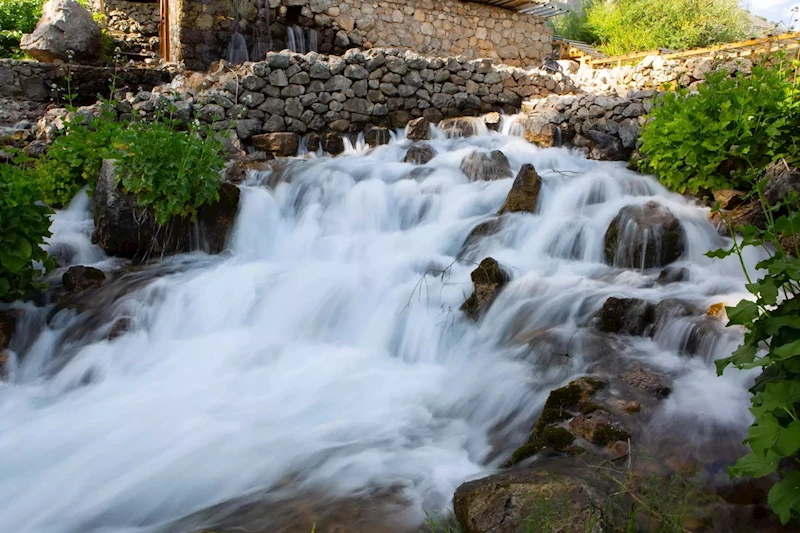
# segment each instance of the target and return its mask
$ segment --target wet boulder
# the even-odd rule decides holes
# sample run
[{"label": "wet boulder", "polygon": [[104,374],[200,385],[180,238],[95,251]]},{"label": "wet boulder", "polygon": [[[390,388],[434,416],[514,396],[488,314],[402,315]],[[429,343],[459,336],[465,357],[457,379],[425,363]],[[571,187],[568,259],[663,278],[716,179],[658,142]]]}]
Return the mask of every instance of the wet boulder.
[{"label": "wet boulder", "polygon": [[279,132],[277,133],[270,133],[255,135],[252,138],[253,145],[256,150],[278,157],[290,157],[296,155],[299,147],[299,138],[298,134],[289,132]]},{"label": "wet boulder", "polygon": [[518,533],[525,530],[530,518],[545,514],[554,531],[593,531],[591,526],[595,521],[590,493],[584,482],[577,478],[541,471],[520,471],[505,473],[466,483],[457,488],[454,498],[455,515],[463,533]]},{"label": "wet boulder", "polygon": [[473,152],[462,161],[461,170],[471,181],[491,181],[500,179],[509,178],[513,176],[508,159],[501,151],[497,150],[488,153],[477,151]]},{"label": "wet boulder", "polygon": [[73,58],[69,55],[74,53],[74,58],[80,61],[93,60],[100,56],[101,48],[101,29],[88,10],[75,0],[50,0],[43,6],[42,16],[33,32],[22,36],[20,49],[41,62],[67,61]]},{"label": "wet boulder", "polygon": [[104,283],[106,279],[105,273],[96,268],[83,266],[72,266],[62,276],[62,282],[65,291],[73,294],[82,292],[89,289],[98,287]]},{"label": "wet boulder", "polygon": [[656,281],[657,284],[662,285],[687,281],[690,279],[690,273],[689,269],[685,268],[668,267],[661,271]]},{"label": "wet boulder", "polygon": [[645,334],[655,321],[655,306],[644,300],[639,299],[610,297],[605,302],[600,313],[600,330],[609,333],[637,336]]},{"label": "wet boulder", "polygon": [[671,386],[669,382],[665,377],[655,373],[647,371],[640,367],[634,367],[623,376],[623,381],[631,387],[641,390],[661,398],[667,397],[671,392]]},{"label": "wet boulder", "polygon": [[238,210],[240,190],[234,184],[222,183],[219,190],[219,201],[201,206],[194,222],[185,217],[175,217],[163,226],[157,224],[153,210],[139,206],[135,196],[123,193],[117,185],[113,161],[105,160],[95,187],[93,198],[93,217],[96,225],[91,241],[106,251],[109,255],[127,257],[143,261],[165,255],[200,250],[213,254],[221,253],[225,247],[227,238],[233,227]]},{"label": "wet boulder", "polygon": [[521,212],[535,213],[537,207],[538,199],[541,189],[542,183],[541,179],[533,165],[529,164],[524,164],[514,181],[504,204],[498,214]]},{"label": "wet boulder", "polygon": [[407,152],[403,162],[419,165],[425,165],[436,156],[436,151],[432,146],[426,143],[419,143],[411,146]]},{"label": "wet boulder", "polygon": [[412,120],[409,122],[406,128],[406,137],[410,140],[417,141],[430,139],[430,122],[423,117]]},{"label": "wet boulder", "polygon": [[19,320],[22,318],[22,310],[9,310],[0,312],[0,355],[7,350],[16,331]]},{"label": "wet boulder", "polygon": [[612,443],[619,441],[627,441],[631,436],[625,429],[621,422],[610,413],[603,409],[595,409],[590,412],[581,414],[572,419],[569,424],[572,429],[580,436],[586,440],[598,446],[604,447]]},{"label": "wet boulder", "polygon": [[567,385],[551,392],[544,406],[541,414],[527,442],[515,450],[504,466],[510,467],[544,450],[560,453],[573,454],[581,453],[584,449],[573,444],[576,437],[570,430],[560,424],[580,414],[586,407],[594,405],[589,401],[593,395],[606,386],[602,381],[589,377],[584,377],[571,382]]},{"label": "wet boulder", "polygon": [[443,120],[439,122],[438,127],[447,137],[455,138],[456,137],[471,137],[476,135],[479,133],[479,129],[477,119],[470,117],[462,117],[458,118],[452,118]]},{"label": "wet boulder", "polygon": [[344,136],[340,133],[331,131],[325,133],[322,137],[320,142],[323,150],[331,155],[338,155],[344,152]]},{"label": "wet boulder", "polygon": [[371,126],[365,133],[365,141],[369,146],[374,148],[378,146],[389,144],[391,138],[390,131],[387,127]]},{"label": "wet boulder", "polygon": [[790,166],[783,160],[772,164],[768,167],[764,178],[766,182],[764,189],[764,196],[769,205],[774,205],[786,199],[793,193],[800,194],[800,170]]},{"label": "wet boulder", "polygon": [[[552,122],[548,116],[540,115],[531,115],[520,122],[523,129],[525,139],[529,142],[543,148],[556,147],[562,145],[562,134],[560,126]],[[558,119],[556,116],[552,119]]]},{"label": "wet boulder", "polygon": [[605,236],[605,252],[607,263],[622,268],[648,268],[663,267],[678,260],[685,250],[685,237],[682,225],[670,210],[656,202],[652,201],[642,205],[629,205],[622,208],[607,229]]},{"label": "wet boulder", "polygon": [[500,291],[509,282],[509,277],[496,260],[490,257],[483,260],[476,269],[472,272],[471,277],[474,286],[474,290],[471,296],[466,300],[461,309],[469,318],[476,320],[488,309]]}]

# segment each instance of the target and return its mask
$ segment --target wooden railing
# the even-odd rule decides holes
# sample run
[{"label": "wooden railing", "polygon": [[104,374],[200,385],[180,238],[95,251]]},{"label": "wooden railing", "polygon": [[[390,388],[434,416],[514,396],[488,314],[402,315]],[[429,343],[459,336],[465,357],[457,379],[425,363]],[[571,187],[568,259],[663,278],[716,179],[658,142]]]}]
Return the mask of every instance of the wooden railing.
[{"label": "wooden railing", "polygon": [[661,49],[618,56],[591,59],[587,59],[585,63],[595,68],[600,68],[610,66],[619,66],[630,63],[634,63],[648,56],[657,55],[667,60],[683,60],[702,57],[744,57],[756,54],[773,53],[779,51],[791,51],[800,48],[800,32],[792,32],[778,35],[751,39],[739,42],[681,51],[677,51]]}]

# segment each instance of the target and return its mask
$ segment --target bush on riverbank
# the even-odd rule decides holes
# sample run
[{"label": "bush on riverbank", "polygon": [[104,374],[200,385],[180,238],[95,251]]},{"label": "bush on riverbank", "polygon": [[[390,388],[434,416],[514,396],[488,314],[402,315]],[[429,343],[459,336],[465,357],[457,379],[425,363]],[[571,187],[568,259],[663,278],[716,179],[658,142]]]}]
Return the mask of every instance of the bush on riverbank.
[{"label": "bush on riverbank", "polygon": [[686,90],[666,94],[653,111],[642,133],[641,151],[644,157],[641,169],[654,174],[668,187],[676,191],[696,194],[705,190],[734,189],[751,191],[769,163],[785,158],[791,166],[800,158],[800,92],[797,80],[799,62],[790,67],[783,65],[772,67],[754,66],[750,76],[740,75],[732,78],[724,71],[711,74],[695,95]]},{"label": "bush on riverbank", "polygon": [[180,125],[163,115],[153,122],[119,122],[102,115],[87,121],[85,116],[75,115],[74,120],[66,122],[65,133],[56,139],[45,154],[35,161],[20,155],[15,162],[0,165],[0,249],[0,300],[14,300],[39,287],[38,280],[49,268],[50,262],[42,247],[49,232],[51,209],[46,206],[59,207],[66,205],[84,186],[93,189],[104,158],[117,160],[117,183],[123,193],[135,196],[138,206],[152,209],[156,222],[163,225],[173,218],[194,219],[200,207],[219,200],[220,176],[225,160],[223,156],[225,147],[215,132],[192,127],[178,131]]},{"label": "bush on riverbank", "polygon": [[28,173],[25,169],[4,163],[0,168],[0,301],[13,301],[24,297],[29,291],[38,287],[38,279],[53,266],[42,246],[50,235],[49,231],[51,210],[41,203],[41,196],[36,184],[29,179]]}]

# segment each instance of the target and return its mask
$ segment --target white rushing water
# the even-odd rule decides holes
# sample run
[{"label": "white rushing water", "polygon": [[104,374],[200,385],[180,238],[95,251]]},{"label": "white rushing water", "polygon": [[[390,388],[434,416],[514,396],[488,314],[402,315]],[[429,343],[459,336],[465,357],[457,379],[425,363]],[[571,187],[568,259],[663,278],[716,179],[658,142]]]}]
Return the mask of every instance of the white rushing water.
[{"label": "white rushing water", "polygon": [[[335,495],[369,495],[374,488],[399,488],[409,503],[411,520],[447,509],[458,484],[496,468],[524,440],[548,392],[598,362],[589,321],[609,296],[636,297],[654,301],[678,297],[703,307],[744,297],[744,281],[736,260],[712,261],[702,254],[725,243],[707,221],[707,212],[618,164],[590,162],[564,149],[539,149],[518,138],[493,134],[467,139],[435,138],[436,158],[409,178],[414,166],[401,162],[410,143],[401,138],[372,152],[359,145],[338,158],[318,157],[291,163],[273,190],[253,178],[243,189],[242,203],[229,254],[216,258],[193,254],[172,260],[176,269],[132,291],[106,313],[109,325],[122,315],[133,318],[133,331],[114,340],[61,341],[61,336],[77,319],[65,310],[18,355],[22,363],[0,387],[0,522],[4,531],[46,533],[147,531],[210,505],[278,484]],[[682,323],[652,339],[631,339],[615,347],[626,357],[641,360],[675,378],[674,393],[662,405],[661,419],[743,430],[749,424],[747,384],[753,376],[734,372],[716,378],[712,361],[736,347],[736,333],[721,335],[696,357],[681,353]],[[532,163],[545,180],[537,214],[511,214],[499,234],[483,240],[465,257],[473,262],[492,255],[514,278],[485,317],[475,325],[458,310],[472,289],[469,275],[475,264],[455,260],[472,228],[498,211],[514,181],[470,182],[459,170],[460,161],[473,150],[502,149],[515,172],[525,163]],[[689,268],[689,282],[655,285],[659,271],[618,270],[604,264],[603,235],[620,207],[657,199],[681,219],[687,237],[686,252],[677,266]],[[88,235],[85,218],[61,215],[54,226],[53,243]],[[103,261],[95,249],[78,246],[71,263]],[[526,342],[546,332],[555,344]],[[553,351],[572,355],[553,364]],[[69,354],[71,359],[55,367],[47,365]]]}]

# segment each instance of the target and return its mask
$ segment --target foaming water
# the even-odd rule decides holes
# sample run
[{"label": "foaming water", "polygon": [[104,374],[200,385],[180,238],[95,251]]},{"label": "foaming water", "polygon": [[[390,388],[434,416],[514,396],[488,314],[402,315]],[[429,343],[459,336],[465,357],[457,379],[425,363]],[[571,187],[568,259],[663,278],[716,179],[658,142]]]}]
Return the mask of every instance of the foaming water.
[{"label": "foaming water", "polygon": [[94,228],[94,224],[90,208],[91,200],[86,190],[81,190],[66,209],[56,212],[50,229],[53,235],[48,239],[47,248],[50,255],[55,257],[58,266],[83,265],[91,265],[105,260],[106,256],[102,249],[91,243],[91,235]]},{"label": "foaming water", "polygon": [[[60,311],[21,355],[17,377],[0,383],[0,520],[7,531],[45,533],[153,531],[181,517],[235,497],[279,486],[342,497],[367,496],[381,490],[400,491],[413,521],[447,508],[459,483],[495,469],[526,436],[549,390],[597,366],[606,353],[590,322],[609,296],[641,298],[653,302],[677,297],[701,308],[743,296],[744,281],[735,260],[711,261],[702,254],[726,243],[707,221],[707,212],[618,164],[590,162],[564,149],[540,150],[518,138],[495,134],[459,140],[436,132],[431,143],[438,155],[422,171],[402,161],[410,143],[400,136],[373,151],[357,140],[340,158],[318,157],[291,162],[246,182],[229,254],[214,259],[194,253],[153,268],[151,277],[138,277],[106,312],[105,325],[123,316],[133,318],[133,330],[115,339],[65,338],[82,317]],[[712,359],[725,355],[739,341],[737,333],[713,328],[691,353],[686,347],[693,325],[677,321],[662,325],[651,339],[619,339],[613,349],[623,357],[659,368],[674,378],[674,392],[658,413],[663,422],[703,415],[703,424],[743,432],[749,421],[746,390],[751,374],[733,372],[717,379]],[[657,285],[659,271],[621,270],[604,264],[604,231],[623,205],[660,201],[680,219],[686,235],[685,253],[676,266],[688,269],[688,282]],[[513,179],[471,183],[458,168],[464,157],[475,150],[503,150],[514,171],[532,162],[544,180],[537,213],[506,215],[498,233],[475,243],[457,259],[472,228],[492,218],[505,200]],[[479,323],[468,322],[458,309],[471,291],[470,271],[485,256],[495,257],[514,278]],[[53,243],[62,242],[74,231],[62,212],[56,220]],[[55,374],[46,372],[39,353],[63,362]]]}]

